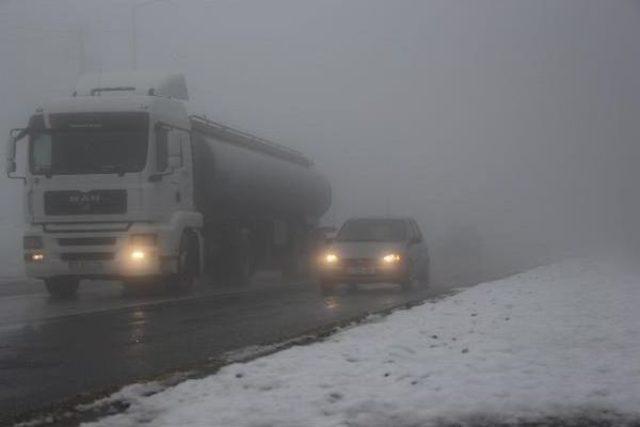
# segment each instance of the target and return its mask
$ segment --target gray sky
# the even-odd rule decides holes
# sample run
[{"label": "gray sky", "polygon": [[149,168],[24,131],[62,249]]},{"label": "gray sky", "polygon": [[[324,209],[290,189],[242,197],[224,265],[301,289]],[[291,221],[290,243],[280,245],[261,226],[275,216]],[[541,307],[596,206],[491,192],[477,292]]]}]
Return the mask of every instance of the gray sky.
[{"label": "gray sky", "polygon": [[[139,68],[178,70],[186,73],[195,111],[298,148],[313,157],[333,182],[335,201],[327,222],[338,222],[350,215],[387,212],[417,216],[446,264],[457,254],[450,244],[467,234],[479,242],[466,249],[468,259],[482,247],[482,258],[490,270],[513,268],[628,232],[639,216],[637,190],[640,131],[640,1],[565,0],[415,0],[231,1],[175,0],[140,7],[137,16]],[[34,105],[41,99],[69,94],[80,71],[118,70],[130,67],[131,0],[16,0],[0,2],[0,132],[23,124]],[[4,216],[17,219],[20,210],[5,197]],[[0,183],[9,195],[16,193],[18,186]]]}]

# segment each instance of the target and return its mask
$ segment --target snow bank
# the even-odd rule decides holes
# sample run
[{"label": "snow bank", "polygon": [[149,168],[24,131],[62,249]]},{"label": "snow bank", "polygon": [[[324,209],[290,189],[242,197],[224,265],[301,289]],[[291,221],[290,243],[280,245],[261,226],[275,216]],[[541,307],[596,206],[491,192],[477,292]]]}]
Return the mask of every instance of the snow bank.
[{"label": "snow bank", "polygon": [[584,417],[620,421],[640,418],[640,275],[627,274],[609,264],[584,261],[572,261],[542,268],[501,281],[479,285],[447,299],[413,308],[342,332],[314,345],[295,347],[248,363],[234,364],[205,379],[187,381],[152,396],[130,395],[131,406],[126,412],[99,420],[98,426],[125,426],[149,423],[157,426],[401,426],[452,423],[512,423],[555,417],[574,420]]}]

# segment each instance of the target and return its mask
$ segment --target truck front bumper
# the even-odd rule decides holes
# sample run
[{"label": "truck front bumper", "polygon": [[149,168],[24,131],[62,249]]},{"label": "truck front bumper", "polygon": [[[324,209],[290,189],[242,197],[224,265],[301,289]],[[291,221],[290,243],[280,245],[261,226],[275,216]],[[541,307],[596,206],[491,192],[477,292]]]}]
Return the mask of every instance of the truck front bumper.
[{"label": "truck front bumper", "polygon": [[[40,230],[29,230],[26,235],[41,237],[42,241],[42,248],[24,250],[24,260],[25,270],[27,277],[46,278],[61,276],[74,276],[79,278],[112,279],[122,279],[163,275],[175,271],[175,257],[167,256],[159,244],[160,238],[157,239],[158,243],[152,246],[134,246],[131,242],[131,235],[141,233],[140,228],[123,232],[82,233],[44,233]],[[143,233],[150,233],[147,228]]]}]

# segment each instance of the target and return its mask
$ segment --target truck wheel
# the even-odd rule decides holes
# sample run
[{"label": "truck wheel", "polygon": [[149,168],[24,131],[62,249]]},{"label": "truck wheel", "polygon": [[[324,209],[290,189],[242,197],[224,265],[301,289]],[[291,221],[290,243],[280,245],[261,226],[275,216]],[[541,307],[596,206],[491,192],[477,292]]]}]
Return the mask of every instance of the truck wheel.
[{"label": "truck wheel", "polygon": [[249,254],[244,254],[237,259],[233,278],[234,282],[241,286],[246,286],[250,284],[254,273],[254,262]]},{"label": "truck wheel", "polygon": [[67,299],[75,296],[79,287],[79,281],[78,279],[62,277],[55,277],[57,278],[45,279],[45,285],[47,290],[52,297],[62,299]]},{"label": "truck wheel", "polygon": [[243,239],[238,246],[235,247],[232,253],[229,278],[232,285],[241,286],[247,286],[251,284],[251,280],[254,274],[256,267],[256,263],[252,248],[251,240]]},{"label": "truck wheel", "polygon": [[177,260],[177,273],[170,275],[167,279],[167,286],[170,291],[183,292],[188,292],[192,287],[198,272],[198,262],[199,254],[198,249],[199,247],[197,238],[192,232],[184,232],[181,238]]},{"label": "truck wheel", "polygon": [[319,286],[320,284],[320,290],[322,295],[327,296],[332,295],[335,291],[335,284],[330,282],[324,281],[320,281]]}]

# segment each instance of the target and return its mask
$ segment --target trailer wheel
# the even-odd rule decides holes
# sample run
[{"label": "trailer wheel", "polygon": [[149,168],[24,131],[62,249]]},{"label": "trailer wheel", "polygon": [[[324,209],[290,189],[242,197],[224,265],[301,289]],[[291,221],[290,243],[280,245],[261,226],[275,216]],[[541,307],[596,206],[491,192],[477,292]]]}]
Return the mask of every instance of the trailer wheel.
[{"label": "trailer wheel", "polygon": [[79,287],[79,280],[77,279],[65,277],[54,277],[56,278],[47,279],[46,278],[44,282],[47,290],[52,297],[60,299],[67,299],[72,297],[76,295]]},{"label": "trailer wheel", "polygon": [[230,249],[228,259],[230,263],[226,266],[227,278],[231,285],[242,286],[246,286],[250,284],[256,268],[256,262],[255,255],[253,251],[253,243],[251,237],[246,233],[239,233],[234,236],[235,239]]},{"label": "trailer wheel", "polygon": [[188,292],[193,286],[198,271],[199,245],[197,236],[193,233],[189,231],[185,231],[182,235],[179,248],[177,260],[177,272],[169,276],[166,281],[167,287],[170,291],[179,292]]},{"label": "trailer wheel", "polygon": [[255,264],[252,256],[249,251],[243,251],[236,259],[234,263],[234,270],[232,273],[232,280],[237,284],[241,286],[245,286],[249,285],[254,274],[255,268]]}]

